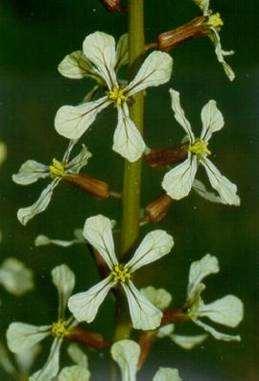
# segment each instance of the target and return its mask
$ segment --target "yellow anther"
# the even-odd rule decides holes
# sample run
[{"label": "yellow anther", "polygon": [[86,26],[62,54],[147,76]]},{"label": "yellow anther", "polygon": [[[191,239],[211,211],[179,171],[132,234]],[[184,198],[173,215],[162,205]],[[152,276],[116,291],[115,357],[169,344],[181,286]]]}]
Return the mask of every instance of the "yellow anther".
[{"label": "yellow anther", "polygon": [[112,274],[113,277],[115,282],[119,282],[124,283],[130,280],[131,276],[131,275],[127,267],[124,267],[124,265],[115,265],[113,269]]},{"label": "yellow anther", "polygon": [[217,13],[210,15],[207,23],[209,27],[212,27],[216,29],[220,30],[221,28],[224,24],[224,23],[221,17],[220,13]]},{"label": "yellow anther", "polygon": [[66,325],[67,322],[64,320],[60,320],[52,324],[51,330],[51,334],[55,337],[63,337],[69,334],[70,332],[70,330]]},{"label": "yellow anther", "polygon": [[210,150],[208,148],[208,143],[205,141],[201,139],[197,139],[194,143],[189,146],[188,151],[194,154],[195,154],[200,157],[206,157],[206,156],[211,154]]},{"label": "yellow anther", "polygon": [[63,177],[65,174],[65,165],[61,162],[55,159],[53,159],[52,163],[49,167],[49,169],[50,173],[53,178],[58,177]]},{"label": "yellow anther", "polygon": [[124,103],[127,99],[127,97],[124,93],[124,89],[123,88],[115,87],[109,91],[108,94],[108,99],[112,101],[117,105],[119,106]]}]

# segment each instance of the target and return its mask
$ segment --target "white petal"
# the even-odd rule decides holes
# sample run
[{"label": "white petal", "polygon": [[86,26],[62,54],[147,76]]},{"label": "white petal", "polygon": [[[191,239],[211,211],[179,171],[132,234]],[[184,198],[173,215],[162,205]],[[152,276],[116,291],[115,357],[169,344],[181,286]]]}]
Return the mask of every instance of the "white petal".
[{"label": "white petal", "polygon": [[114,243],[112,233],[112,224],[110,219],[102,215],[98,215],[93,217],[86,219],[83,231],[84,238],[98,251],[98,253],[102,256],[109,267],[111,271],[114,265],[118,264],[114,249]]},{"label": "white petal", "polygon": [[195,320],[194,323],[203,329],[210,334],[216,339],[218,340],[222,340],[227,342],[232,341],[241,341],[241,337],[238,335],[230,335],[219,332],[210,326],[206,324],[199,320]]},{"label": "white petal", "polygon": [[112,357],[117,363],[121,369],[122,381],[136,381],[137,367],[140,355],[141,350],[139,344],[131,340],[120,340],[112,345],[111,352]]},{"label": "white petal", "polygon": [[206,200],[211,202],[214,203],[221,204],[225,204],[225,203],[219,196],[212,192],[208,191],[204,183],[203,183],[199,180],[195,179],[193,183],[193,190],[197,192],[199,195],[200,196]]},{"label": "white petal", "polygon": [[116,69],[118,69],[122,66],[127,65],[129,61],[128,46],[128,34],[126,33],[127,34],[123,34],[119,39],[116,49]]},{"label": "white petal", "polygon": [[203,304],[199,310],[199,316],[201,317],[206,316],[211,320],[217,323],[230,327],[234,328],[242,321],[243,317],[243,304],[241,300],[237,297],[233,295],[228,295],[211,303],[209,304]]},{"label": "white petal", "polygon": [[95,65],[97,72],[104,80],[110,89],[117,83],[114,69],[116,64],[116,60],[115,41],[112,36],[102,32],[98,31],[87,36],[83,43],[83,51],[86,57]]},{"label": "white petal", "polygon": [[194,134],[193,134],[190,122],[188,120],[185,115],[185,113],[181,105],[180,100],[180,93],[174,89],[170,89],[171,101],[172,110],[174,111],[174,116],[177,121],[183,128],[187,134],[189,141],[190,142],[194,142],[195,140]]},{"label": "white petal", "polygon": [[217,258],[208,254],[201,259],[192,263],[190,268],[187,295],[188,300],[191,300],[195,295],[199,286],[204,278],[211,274],[215,274],[219,272],[219,266]]},{"label": "white petal", "polygon": [[167,368],[159,368],[153,379],[153,381],[182,381],[182,380],[179,375],[179,373],[177,369]]},{"label": "white petal", "polygon": [[15,322],[10,324],[6,334],[7,336],[7,341],[8,347],[13,353],[17,353],[29,350],[32,347],[41,341],[45,338],[50,335],[51,326],[38,326],[17,322]]},{"label": "white petal", "polygon": [[215,46],[215,52],[218,60],[222,65],[224,70],[230,81],[233,81],[235,78],[235,74],[231,67],[230,66],[225,60],[225,56],[232,55],[234,54],[234,51],[231,51],[225,52],[222,48],[219,34],[215,28],[211,28],[212,33],[210,37],[213,42]]},{"label": "white petal", "polygon": [[82,51],[75,51],[70,54],[66,55],[65,57],[58,66],[58,70],[60,74],[68,78],[75,79],[80,79],[85,77],[90,76],[93,74],[93,69],[92,65],[89,61],[85,56]]},{"label": "white petal", "polygon": [[78,139],[82,136],[95,120],[98,113],[107,107],[110,103],[106,96],[92,102],[88,102],[75,106],[62,106],[57,112],[55,119],[55,128],[58,133],[63,136],[69,139]]},{"label": "white petal", "polygon": [[204,335],[186,336],[173,334],[172,336],[171,334],[171,338],[173,342],[184,349],[189,350],[190,350],[204,342],[204,340],[208,337],[205,333]]},{"label": "white petal", "polygon": [[29,160],[22,164],[20,168],[18,173],[12,176],[12,180],[16,183],[20,185],[28,185],[34,183],[40,179],[49,177],[49,170],[48,166],[45,165],[37,162],[33,160]]},{"label": "white petal", "polygon": [[2,165],[2,163],[6,160],[7,154],[7,147],[5,143],[1,142],[0,143],[0,165]]},{"label": "white petal", "polygon": [[213,133],[222,129],[224,125],[224,119],[222,114],[217,107],[217,104],[215,100],[210,100],[203,108],[201,112],[201,118],[203,127],[201,135],[201,139],[202,139],[208,142],[210,139]]},{"label": "white petal", "polygon": [[39,247],[40,246],[50,245],[51,244],[62,247],[69,247],[77,243],[78,243],[78,241],[74,239],[75,240],[65,240],[51,239],[48,237],[44,235],[38,235],[35,240],[34,242],[35,246]]},{"label": "white petal", "polygon": [[165,174],[162,183],[162,187],[171,198],[177,200],[181,199],[185,197],[190,193],[193,183],[197,170],[197,159],[196,155],[192,155],[189,153],[187,159],[182,163],[178,165]]},{"label": "white petal", "polygon": [[68,309],[72,312],[74,316],[79,322],[84,321],[91,323],[95,318],[97,314],[99,308],[102,303],[112,287],[115,286],[110,276],[109,276],[85,292],[78,293],[74,295],[69,299],[68,304]]},{"label": "white petal", "polygon": [[121,284],[126,294],[128,302],[132,323],[135,329],[144,330],[152,330],[156,328],[160,325],[162,317],[162,312],[150,303],[147,298],[144,297],[141,293],[134,285],[131,281],[127,284]]},{"label": "white petal", "polygon": [[19,209],[17,213],[17,217],[20,222],[22,225],[26,225],[32,218],[46,210],[51,200],[53,193],[54,190],[60,181],[60,179],[59,178],[54,180],[43,190],[38,199],[35,203],[28,207],[23,208]]},{"label": "white petal", "polygon": [[24,264],[15,258],[9,258],[5,260],[0,268],[0,283],[5,287],[7,291],[16,296],[20,296],[33,289],[34,287],[33,275],[32,270],[28,269]]},{"label": "white petal", "polygon": [[173,237],[165,232],[164,230],[154,230],[147,234],[139,246],[131,260],[125,265],[129,268],[130,272],[133,272],[144,266],[148,264],[156,261],[166,255],[170,253],[171,250],[174,245]]},{"label": "white petal", "polygon": [[140,290],[143,295],[156,307],[161,310],[168,308],[171,303],[172,299],[172,297],[170,293],[164,289],[160,288],[161,289],[157,289],[151,286],[144,288]]},{"label": "white petal", "polygon": [[113,140],[113,150],[118,153],[129,161],[134,162],[138,160],[142,155],[146,147],[141,134],[129,115],[128,105],[124,104],[123,107],[118,107],[118,123],[114,133]]},{"label": "white petal", "polygon": [[216,167],[209,159],[205,158],[200,162],[202,163],[206,171],[209,178],[209,180],[212,186],[219,194],[224,203],[231,205],[239,206],[240,204],[240,199],[238,195],[237,194],[237,186],[220,173],[220,172]]},{"label": "white petal", "polygon": [[157,337],[162,339],[163,338],[167,337],[169,336],[170,338],[175,329],[175,325],[173,324],[168,324],[159,328],[157,333]]},{"label": "white petal", "polygon": [[172,70],[173,64],[173,60],[171,56],[167,53],[158,51],[154,51],[146,58],[135,77],[130,83],[127,87],[127,95],[131,96],[149,87],[156,87],[165,83],[169,81],[171,77]]},{"label": "white petal", "polygon": [[75,157],[68,163],[67,168],[69,173],[79,173],[82,168],[88,164],[88,161],[92,156],[91,152],[87,149],[87,148],[83,143],[80,153]]},{"label": "white petal", "polygon": [[70,344],[67,349],[67,352],[70,357],[74,363],[78,365],[87,369],[88,367],[88,359],[87,355],[83,352],[77,344]]},{"label": "white petal", "polygon": [[27,374],[30,370],[34,363],[42,348],[41,345],[37,344],[35,345],[29,349],[25,350],[27,351],[20,352],[15,355],[16,361],[18,365],[20,371]]},{"label": "white petal", "polygon": [[89,381],[90,379],[90,374],[89,370],[77,365],[74,366],[66,367],[60,372],[57,381]]},{"label": "white petal", "polygon": [[60,349],[62,343],[62,339],[55,339],[51,347],[49,356],[44,366],[38,371],[32,375],[29,379],[29,381],[40,381],[53,380],[54,377],[56,377],[59,371]]},{"label": "white petal", "polygon": [[68,300],[71,295],[75,285],[75,275],[70,269],[67,265],[63,264],[61,265],[56,267],[52,270],[51,274],[52,276],[52,280],[58,291],[59,299],[59,319],[63,318],[64,317],[64,313],[66,309]]}]

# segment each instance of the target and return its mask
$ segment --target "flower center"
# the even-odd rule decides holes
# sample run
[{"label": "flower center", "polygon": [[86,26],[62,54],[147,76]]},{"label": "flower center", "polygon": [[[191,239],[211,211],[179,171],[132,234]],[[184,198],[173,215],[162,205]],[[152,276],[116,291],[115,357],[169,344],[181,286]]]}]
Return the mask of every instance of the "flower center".
[{"label": "flower center", "polygon": [[50,173],[53,178],[58,177],[63,177],[65,174],[65,165],[61,162],[57,160],[55,158],[52,160],[52,164],[49,167],[49,169]]},{"label": "flower center", "polygon": [[200,157],[206,157],[206,156],[211,154],[210,150],[208,148],[208,143],[205,141],[201,139],[197,139],[194,143],[189,146],[188,151]]},{"label": "flower center", "polygon": [[127,96],[124,93],[124,89],[119,87],[115,87],[109,91],[108,94],[108,99],[114,102],[118,106],[119,106],[127,100]]},{"label": "flower center", "polygon": [[60,338],[65,336],[69,334],[70,333],[70,329],[67,326],[67,322],[64,320],[60,320],[52,324],[51,330],[51,334],[55,337],[56,337]]},{"label": "flower center", "polygon": [[115,282],[119,282],[124,283],[130,280],[131,276],[130,272],[129,272],[128,268],[123,265],[119,264],[120,265],[115,265],[112,272],[112,275]]},{"label": "flower center", "polygon": [[212,27],[218,30],[220,30],[224,23],[221,17],[220,13],[215,13],[210,16],[209,15],[208,21],[207,23],[209,27]]}]

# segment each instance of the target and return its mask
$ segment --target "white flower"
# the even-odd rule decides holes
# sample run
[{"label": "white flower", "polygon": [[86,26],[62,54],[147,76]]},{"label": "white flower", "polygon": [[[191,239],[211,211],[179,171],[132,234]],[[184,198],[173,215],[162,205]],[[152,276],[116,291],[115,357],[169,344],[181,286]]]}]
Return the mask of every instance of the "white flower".
[{"label": "white flower", "polygon": [[62,369],[58,376],[57,381],[89,381],[90,379],[90,373],[88,367],[88,359],[85,353],[75,344],[71,344],[68,348],[67,351],[69,356],[76,365],[69,366]]},{"label": "white flower", "polygon": [[[111,349],[111,353],[112,357],[120,367],[122,377],[122,381],[135,381],[138,379],[136,378],[137,374],[138,368],[137,368],[141,350],[139,344],[131,340],[122,340],[113,344]],[[160,368],[154,376],[153,381],[181,381],[178,370],[170,368]]]},{"label": "white flower", "polygon": [[240,336],[234,336],[221,333],[202,321],[201,318],[205,317],[216,323],[233,328],[237,327],[243,318],[243,304],[240,299],[233,295],[228,295],[209,304],[205,304],[201,297],[201,293],[205,290],[205,286],[202,282],[204,278],[211,274],[216,274],[219,270],[218,259],[208,254],[200,260],[193,262],[190,269],[188,286],[187,291],[187,299],[186,306],[190,319],[196,324],[212,335],[214,337],[219,340],[230,341],[239,341],[241,340]]},{"label": "white flower", "polygon": [[31,269],[29,269],[21,262],[17,259],[11,257],[6,259],[3,263],[0,268],[0,282],[5,288],[8,292],[16,296],[21,296],[34,288],[33,274]]},{"label": "white flower", "polygon": [[188,157],[184,162],[178,165],[165,174],[162,184],[163,188],[171,198],[178,200],[187,196],[192,189],[198,167],[200,163],[205,169],[212,187],[218,192],[223,203],[231,205],[240,205],[240,200],[237,194],[237,186],[231,182],[224,176],[219,171],[213,163],[207,158],[211,153],[208,148],[208,143],[213,133],[222,129],[224,125],[224,119],[221,113],[218,109],[214,100],[210,100],[203,108],[201,112],[201,118],[203,127],[200,138],[195,138],[190,123],[186,118],[180,103],[180,95],[177,91],[170,89],[172,104],[172,108],[174,112],[175,119],[183,128],[187,134],[188,143],[186,148],[188,152]]},{"label": "white flower", "polygon": [[0,167],[5,160],[6,160],[7,154],[7,149],[6,144],[0,141]]},{"label": "white flower", "polygon": [[235,78],[235,74],[229,64],[225,61],[225,57],[235,54],[233,50],[229,51],[226,51],[222,49],[220,37],[219,32],[224,24],[219,13],[214,13],[210,8],[210,0],[193,0],[199,7],[202,10],[203,14],[207,19],[207,26],[210,32],[209,37],[213,43],[215,47],[215,51],[218,61],[221,63],[226,74],[232,82]]},{"label": "white flower", "polygon": [[98,252],[102,256],[110,271],[110,273],[107,277],[87,291],[76,294],[69,299],[68,306],[70,310],[78,321],[85,321],[89,323],[93,321],[97,313],[100,306],[111,289],[119,284],[125,292],[128,302],[133,328],[145,330],[154,329],[160,325],[162,316],[162,312],[148,301],[134,285],[132,281],[132,275],[135,271],[144,266],[155,261],[169,253],[173,246],[173,238],[164,231],[160,230],[156,230],[148,233],[136,251],[132,259],[127,264],[119,264],[115,254],[111,221],[102,215],[98,215],[87,219],[85,223],[83,234],[86,239]]},{"label": "white flower", "polygon": [[34,242],[35,246],[43,246],[50,245],[50,244],[62,247],[69,247],[75,244],[77,244],[85,242],[85,240],[82,234],[82,230],[80,229],[75,229],[74,232],[74,239],[72,240],[68,240],[52,239],[46,236],[47,235],[41,235],[43,234],[37,236]]},{"label": "white flower", "polygon": [[51,180],[50,184],[44,189],[35,203],[28,207],[22,208],[18,210],[17,216],[21,224],[25,225],[36,215],[46,210],[51,200],[54,190],[66,175],[79,173],[82,167],[83,167],[87,164],[89,159],[92,155],[84,145],[83,145],[80,153],[75,157],[69,161],[70,154],[75,143],[75,141],[71,141],[65,153],[61,162],[55,159],[54,158],[52,164],[48,166],[37,162],[33,160],[26,161],[21,167],[18,173],[12,176],[14,182],[20,185],[28,185],[36,182],[40,179],[50,178]]},{"label": "white flower", "polygon": [[73,323],[71,319],[65,321],[65,312],[68,298],[69,298],[73,290],[75,282],[75,277],[73,272],[65,265],[56,266],[52,271],[52,280],[58,291],[59,298],[58,317],[58,321],[50,325],[38,326],[17,322],[11,323],[7,331],[7,343],[10,350],[14,353],[20,354],[29,350],[48,336],[53,336],[53,341],[48,358],[44,366],[30,377],[30,381],[43,381],[50,380],[58,375],[59,367],[60,350],[64,337],[71,332],[70,331],[73,326]]},{"label": "white flower", "polygon": [[131,162],[138,160],[145,150],[145,144],[139,130],[129,116],[129,112],[127,101],[130,97],[147,88],[153,86],[158,86],[169,81],[172,69],[172,58],[166,53],[155,51],[148,56],[133,80],[128,85],[124,87],[119,84],[115,72],[117,61],[116,54],[115,41],[113,37],[107,34],[100,32],[96,32],[86,37],[83,44],[83,53],[91,63],[95,74],[102,78],[108,89],[107,94],[100,99],[84,103],[77,106],[64,106],[59,109],[56,115],[55,122],[55,127],[58,133],[63,136],[70,139],[79,139],[88,129],[94,121],[99,113],[107,107],[112,104],[117,108],[118,114],[118,122],[114,133],[113,150],[120,154]]},{"label": "white flower", "polygon": [[[213,192],[209,191],[208,190],[203,182],[197,179],[194,179],[193,185],[192,188],[199,196],[210,202],[218,204],[228,204],[222,198]],[[234,205],[240,205],[239,199],[237,199],[237,203]]]}]

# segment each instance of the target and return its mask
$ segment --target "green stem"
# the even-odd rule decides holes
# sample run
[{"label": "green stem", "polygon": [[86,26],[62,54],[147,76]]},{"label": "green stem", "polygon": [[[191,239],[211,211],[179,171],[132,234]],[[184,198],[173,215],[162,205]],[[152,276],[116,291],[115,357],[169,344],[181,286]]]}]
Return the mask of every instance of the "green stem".
[{"label": "green stem", "polygon": [[[122,200],[123,206],[122,228],[121,235],[121,256],[122,258],[133,245],[138,237],[139,231],[140,209],[141,177],[141,159],[133,163],[126,161],[125,166],[124,173],[123,196]],[[133,65],[139,57],[143,54],[145,45],[144,34],[144,0],[128,0],[129,22],[129,55],[130,65]],[[130,111],[131,118],[138,128],[141,133],[143,133],[144,117],[144,98],[143,93],[138,93],[134,98]]]}]

